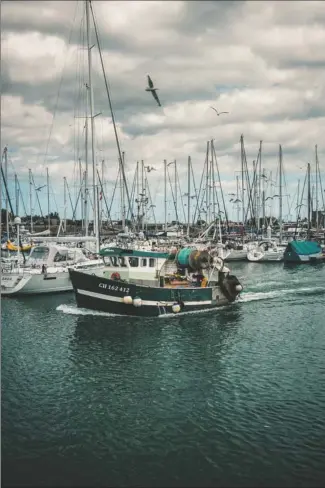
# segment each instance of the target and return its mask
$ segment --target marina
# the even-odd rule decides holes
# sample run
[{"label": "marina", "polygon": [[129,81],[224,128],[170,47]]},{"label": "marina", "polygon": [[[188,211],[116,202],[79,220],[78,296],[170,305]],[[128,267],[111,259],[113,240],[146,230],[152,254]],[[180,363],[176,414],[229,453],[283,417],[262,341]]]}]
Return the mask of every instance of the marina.
[{"label": "marina", "polygon": [[[4,81],[0,195],[1,219],[2,451],[2,484],[6,487],[137,487],[322,487],[324,478],[325,410],[325,157],[322,127],[325,123],[324,80],[312,61],[320,34],[302,51],[299,42],[295,48],[304,61],[293,58],[278,39],[287,19],[279,19],[287,7],[247,1],[226,5],[222,2],[106,2],[85,0],[66,2],[64,13],[58,2],[40,2],[36,13],[34,3],[7,2],[3,8]],[[306,47],[310,39],[309,13],[321,20],[317,1],[307,10],[303,1],[296,19],[303,12]],[[242,18],[252,38],[242,32]]]}]

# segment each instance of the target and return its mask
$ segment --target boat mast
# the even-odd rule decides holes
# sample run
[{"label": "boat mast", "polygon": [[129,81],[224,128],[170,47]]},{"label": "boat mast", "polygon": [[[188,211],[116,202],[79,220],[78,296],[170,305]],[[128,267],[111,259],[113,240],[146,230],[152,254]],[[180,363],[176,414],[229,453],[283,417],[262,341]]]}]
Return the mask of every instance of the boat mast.
[{"label": "boat mast", "polygon": [[122,231],[124,231],[125,227],[125,201],[124,188],[125,190],[123,176],[122,166],[125,167],[125,153],[126,152],[122,151],[122,160],[120,164],[121,164],[121,169],[120,173],[121,177],[121,196],[122,216]]},{"label": "boat mast", "polygon": [[174,167],[175,173],[174,171],[174,176],[175,182],[174,180],[175,190],[175,209],[177,225],[178,227],[178,215],[177,198],[177,164],[175,159],[174,164],[175,165]]},{"label": "boat mast", "polygon": [[81,209],[80,207],[81,213],[81,226],[82,232],[84,229],[84,211],[83,213],[84,207],[84,201],[83,184],[82,169],[81,160],[79,157],[79,177],[80,191]]},{"label": "boat mast", "polygon": [[282,148],[280,144],[279,147],[279,225],[280,227],[279,240],[280,245],[282,242]]},{"label": "boat mast", "polygon": [[310,163],[308,163],[307,168],[307,173],[308,191],[308,222],[307,239],[310,239],[311,221],[311,190],[310,183],[311,185],[310,178]]},{"label": "boat mast", "polygon": [[[241,165],[242,185],[242,218],[243,232],[245,228],[245,204],[244,206],[245,201],[245,197],[244,190],[245,192],[244,179],[244,149],[243,144],[244,144],[243,140],[243,136],[242,134],[240,139],[241,145]],[[244,231],[243,233],[243,242],[244,240]]]},{"label": "boat mast", "polygon": [[17,174],[15,174],[15,200],[16,206],[16,216],[19,216],[19,192],[18,181]]},{"label": "boat mast", "polygon": [[237,223],[239,226],[239,214],[240,210],[239,203],[239,177],[240,176],[236,175],[236,192],[237,208]]},{"label": "boat mast", "polygon": [[316,231],[318,231],[319,221],[319,215],[318,208],[319,204],[318,199],[318,169],[319,165],[318,158],[317,145],[315,145],[315,154],[316,172]]},{"label": "boat mast", "polygon": [[191,158],[192,157],[188,156],[188,190],[187,188],[188,194],[188,202],[187,204],[188,208],[187,222],[188,220],[187,229],[187,235],[189,238],[190,234],[190,192],[191,184],[190,186],[191,180]]},{"label": "boat mast", "polygon": [[259,177],[258,184],[258,193],[257,212],[257,228],[259,232],[260,230],[260,225],[261,205],[262,197],[261,192],[262,188],[261,187],[262,164],[262,141],[260,141],[259,154],[259,164],[258,179]]},{"label": "boat mast", "polygon": [[94,106],[94,102],[92,82],[92,54],[91,50],[95,46],[90,43],[91,40],[90,37],[90,29],[89,0],[85,0],[86,2],[86,15],[87,35],[88,57],[88,82],[90,98],[90,110],[91,132],[91,156],[92,162],[93,196],[93,226],[94,234],[96,237],[96,252],[99,253],[99,237],[98,214],[97,196],[96,183],[96,177],[95,154],[95,135]]},{"label": "boat mast", "polygon": [[29,232],[33,233],[33,217],[32,200],[32,176],[31,169],[29,169],[29,193],[30,211],[30,225],[31,231]]},{"label": "boat mast", "polygon": [[48,221],[48,230],[50,230],[50,195],[49,178],[49,174],[48,167],[46,168],[47,186],[47,203]]},{"label": "boat mast", "polygon": [[168,161],[164,160],[164,230],[167,231],[167,162]]},{"label": "boat mast", "polygon": [[85,124],[85,174],[84,183],[85,187],[84,208],[84,218],[85,236],[88,236],[89,225],[88,206],[89,197],[88,178],[89,173],[88,172],[88,128],[89,130],[88,123],[88,86],[86,83],[86,91]]},{"label": "boat mast", "polygon": [[[7,193],[6,194],[5,202],[6,210],[6,227],[7,241],[9,238],[9,201]],[[7,147],[5,147],[4,149],[4,153],[5,171],[5,179],[7,187],[8,189],[8,162],[7,151]]]},{"label": "boat mast", "polygon": [[63,229],[65,233],[66,231],[66,212],[67,206],[66,189],[66,177],[63,178],[64,182],[64,218]]}]

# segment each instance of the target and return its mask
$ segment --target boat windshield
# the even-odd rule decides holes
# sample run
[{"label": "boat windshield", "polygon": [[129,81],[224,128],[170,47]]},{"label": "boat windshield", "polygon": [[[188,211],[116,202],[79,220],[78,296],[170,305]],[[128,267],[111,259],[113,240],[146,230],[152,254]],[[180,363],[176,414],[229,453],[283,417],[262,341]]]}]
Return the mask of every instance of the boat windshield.
[{"label": "boat windshield", "polygon": [[47,260],[49,253],[49,247],[39,246],[34,248],[33,248],[29,257],[32,260],[36,260],[43,261]]}]

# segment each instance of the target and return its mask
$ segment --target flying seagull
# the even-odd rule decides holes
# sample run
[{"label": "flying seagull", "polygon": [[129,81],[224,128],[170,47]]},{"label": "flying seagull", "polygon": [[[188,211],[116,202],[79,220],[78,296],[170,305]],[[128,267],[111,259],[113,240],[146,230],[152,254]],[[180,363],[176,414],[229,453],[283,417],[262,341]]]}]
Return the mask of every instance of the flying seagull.
[{"label": "flying seagull", "polygon": [[267,201],[269,199],[273,199],[273,197],[269,197],[271,196],[268,197],[264,200]]},{"label": "flying seagull", "polygon": [[44,185],[42,186],[41,186],[37,188],[35,188],[35,191],[39,191],[43,188],[47,186],[48,185]]},{"label": "flying seagull", "polygon": [[161,104],[159,100],[158,96],[156,92],[158,89],[159,88],[154,88],[154,85],[149,75],[147,75],[148,81],[148,87],[144,90],[150,92],[151,92],[159,107],[161,107]]},{"label": "flying seagull", "polygon": [[151,172],[152,170],[156,170],[156,168],[148,166],[145,166],[145,167],[147,171],[147,172]]},{"label": "flying seagull", "polygon": [[211,106],[210,108],[214,110],[217,114],[218,116],[222,114],[228,114],[229,112],[222,111],[224,112],[218,112],[215,108]]}]

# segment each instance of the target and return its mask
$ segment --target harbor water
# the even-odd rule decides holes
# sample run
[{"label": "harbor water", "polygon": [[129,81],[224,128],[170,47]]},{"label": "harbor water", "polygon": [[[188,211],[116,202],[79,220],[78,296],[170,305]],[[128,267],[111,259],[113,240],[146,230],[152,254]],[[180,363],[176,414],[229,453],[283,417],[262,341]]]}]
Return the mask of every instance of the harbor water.
[{"label": "harbor water", "polygon": [[231,263],[231,269],[243,283],[244,292],[237,303],[211,312],[144,320],[97,313],[76,309],[73,293],[17,298],[1,298],[2,351],[2,486],[53,486],[176,487],[213,486],[236,487],[252,486],[321,487],[325,476],[325,265],[285,267],[282,263]]}]

